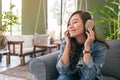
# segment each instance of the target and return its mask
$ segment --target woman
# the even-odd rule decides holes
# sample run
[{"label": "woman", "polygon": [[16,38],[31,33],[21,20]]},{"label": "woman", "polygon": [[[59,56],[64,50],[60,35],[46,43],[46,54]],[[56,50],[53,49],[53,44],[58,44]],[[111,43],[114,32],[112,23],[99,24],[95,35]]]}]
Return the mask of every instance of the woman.
[{"label": "woman", "polygon": [[104,79],[101,72],[101,68],[104,63],[105,58],[107,50],[107,48],[109,48],[108,44],[103,40],[98,38],[95,31],[95,25],[93,28],[89,28],[86,32],[85,27],[86,21],[91,20],[92,20],[90,13],[81,11],[75,11],[71,16],[68,22],[67,29],[64,33],[64,37],[61,44],[60,55],[59,53],[57,64],[56,66],[58,71],[60,75],[59,74],[58,80],[104,80]]}]

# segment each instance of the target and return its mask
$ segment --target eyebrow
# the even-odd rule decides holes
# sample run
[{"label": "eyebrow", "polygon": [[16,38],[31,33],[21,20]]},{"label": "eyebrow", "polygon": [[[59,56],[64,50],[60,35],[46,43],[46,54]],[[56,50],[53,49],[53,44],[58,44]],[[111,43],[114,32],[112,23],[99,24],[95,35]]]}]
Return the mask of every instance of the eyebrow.
[{"label": "eyebrow", "polygon": [[75,20],[81,20],[79,19],[72,19]]},{"label": "eyebrow", "polygon": [[69,21],[69,23],[76,20],[81,20],[79,19],[74,19],[71,21]]},{"label": "eyebrow", "polygon": [[71,21],[77,20],[81,20],[79,19],[74,19]]}]

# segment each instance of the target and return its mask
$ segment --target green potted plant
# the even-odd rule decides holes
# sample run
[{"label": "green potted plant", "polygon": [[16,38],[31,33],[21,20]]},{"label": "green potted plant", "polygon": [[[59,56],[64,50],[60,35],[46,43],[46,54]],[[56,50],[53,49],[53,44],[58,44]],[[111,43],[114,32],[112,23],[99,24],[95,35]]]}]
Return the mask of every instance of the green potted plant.
[{"label": "green potted plant", "polygon": [[99,16],[99,20],[97,20],[97,23],[102,23],[107,25],[107,27],[105,27],[105,31],[106,30],[104,34],[106,39],[109,40],[113,39],[114,40],[120,40],[120,4],[119,0],[107,0],[106,2],[105,0],[105,5],[103,6],[99,6],[95,9],[92,11],[93,15],[97,13],[96,12],[100,13],[101,16]]},{"label": "green potted plant", "polygon": [[5,33],[8,31],[11,31],[9,30],[8,29],[8,25],[10,27],[12,27],[17,24],[19,25],[20,24],[18,20],[18,17],[17,16],[13,14],[12,10],[15,6],[16,5],[12,5],[11,4],[10,9],[9,11],[6,11],[0,14],[0,18],[2,22],[2,24],[0,26],[0,49],[3,49],[5,46],[6,45],[5,40]]}]

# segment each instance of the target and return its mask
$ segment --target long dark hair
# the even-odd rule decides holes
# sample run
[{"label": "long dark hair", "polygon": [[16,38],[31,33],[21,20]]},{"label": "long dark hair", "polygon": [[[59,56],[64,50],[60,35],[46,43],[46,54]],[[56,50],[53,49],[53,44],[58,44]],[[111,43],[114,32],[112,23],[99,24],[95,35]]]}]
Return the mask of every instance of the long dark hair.
[{"label": "long dark hair", "polygon": [[[77,49],[77,43],[76,39],[72,37],[71,39],[70,37],[71,44],[70,51],[71,49],[70,53],[70,57],[69,55],[70,59],[70,63],[73,69],[76,68],[76,63],[77,65],[80,55],[80,54],[82,50],[83,49]],[[85,25],[85,24],[88,19],[92,19],[91,16],[91,14],[89,12],[77,11],[73,13],[70,17],[68,21],[69,24],[69,22],[72,16],[75,16],[73,15],[78,14],[82,20],[83,22],[84,27]],[[106,43],[105,39],[99,38],[96,33],[95,29],[95,25],[93,28],[93,29],[95,37],[95,41],[96,40],[100,42],[105,44],[108,49],[109,47],[110,46]],[[85,26],[84,28],[84,34],[85,32]],[[87,37],[86,33],[85,36]],[[70,24],[66,25],[68,26]]]}]

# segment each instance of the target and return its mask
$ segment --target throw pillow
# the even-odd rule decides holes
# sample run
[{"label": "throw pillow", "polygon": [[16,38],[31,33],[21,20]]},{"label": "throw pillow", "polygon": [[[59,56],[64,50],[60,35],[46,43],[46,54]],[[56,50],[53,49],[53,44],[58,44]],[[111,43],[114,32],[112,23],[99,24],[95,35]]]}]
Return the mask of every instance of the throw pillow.
[{"label": "throw pillow", "polygon": [[34,39],[33,44],[36,45],[37,43],[37,45],[41,44],[46,45],[48,44],[48,35],[46,34],[41,34],[35,33],[34,35]]}]

